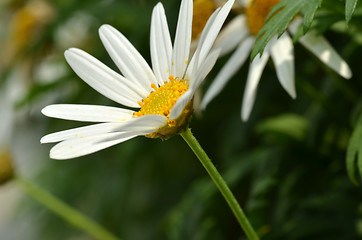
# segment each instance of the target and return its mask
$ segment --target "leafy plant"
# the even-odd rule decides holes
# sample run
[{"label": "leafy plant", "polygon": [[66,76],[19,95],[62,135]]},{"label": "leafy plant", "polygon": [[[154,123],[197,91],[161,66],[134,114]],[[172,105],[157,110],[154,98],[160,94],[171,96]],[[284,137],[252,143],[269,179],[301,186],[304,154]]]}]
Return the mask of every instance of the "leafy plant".
[{"label": "leafy plant", "polygon": [[347,23],[351,20],[353,14],[356,8],[358,0],[346,0],[345,11],[345,15]]},{"label": "leafy plant", "polygon": [[346,160],[346,166],[349,178],[354,184],[358,185],[358,181],[356,178],[356,164],[358,169],[357,170],[360,176],[362,177],[362,112],[359,116],[357,123],[348,144]]},{"label": "leafy plant", "polygon": [[256,41],[251,56],[252,60],[258,53],[262,54],[264,49],[268,42],[274,35],[278,33],[278,38],[286,31],[288,26],[290,23],[298,13],[302,14],[304,16],[303,25],[303,33],[306,33],[309,29],[315,15],[316,10],[321,6],[322,0],[283,0],[273,7],[266,20],[265,24],[256,37]]}]

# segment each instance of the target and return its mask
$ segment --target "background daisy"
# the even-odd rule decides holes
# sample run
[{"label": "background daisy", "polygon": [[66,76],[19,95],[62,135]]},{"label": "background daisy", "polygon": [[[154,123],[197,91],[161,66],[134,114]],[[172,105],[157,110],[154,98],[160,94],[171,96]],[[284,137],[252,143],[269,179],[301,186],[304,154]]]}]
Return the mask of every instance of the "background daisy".
[{"label": "background daisy", "polygon": [[[263,26],[266,18],[272,7],[280,1],[278,0],[256,0],[252,1],[243,1],[245,9],[245,13],[236,16],[222,31],[215,44],[215,49],[220,48],[222,55],[235,50],[229,59],[208,89],[201,103],[201,108],[205,109],[209,102],[223,89],[225,85],[230,79],[244,63],[248,58],[254,44],[255,38],[259,31]],[[249,73],[246,82],[242,105],[241,117],[243,121],[248,120],[253,107],[260,78],[267,62],[270,56],[274,63],[278,79],[281,85],[292,98],[296,98],[294,62],[294,47],[289,33],[295,34],[302,21],[301,17],[297,17],[288,28],[289,32],[285,32],[278,40],[276,36],[269,41],[262,56],[258,55],[252,62],[249,67]],[[323,36],[318,35],[316,31],[312,30],[298,40],[303,46],[311,52],[325,64],[343,77],[349,79],[352,75],[350,68]]]}]

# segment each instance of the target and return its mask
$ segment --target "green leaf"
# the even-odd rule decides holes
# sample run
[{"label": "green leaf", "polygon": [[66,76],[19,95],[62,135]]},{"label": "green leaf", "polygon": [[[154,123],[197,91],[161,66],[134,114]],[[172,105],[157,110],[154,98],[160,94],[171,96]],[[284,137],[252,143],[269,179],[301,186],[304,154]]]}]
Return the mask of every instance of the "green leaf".
[{"label": "green leaf", "polygon": [[316,10],[319,8],[323,0],[283,0],[273,7],[266,20],[265,24],[256,37],[256,41],[253,50],[251,54],[251,61],[258,53],[262,54],[265,47],[269,41],[274,35],[278,33],[279,38],[286,30],[289,24],[294,18],[298,13],[302,13],[305,17],[303,24],[304,33],[309,29],[312,21],[315,15]]},{"label": "green leaf", "polygon": [[288,136],[297,140],[304,140],[308,126],[307,119],[302,116],[294,114],[284,114],[282,115],[267,119],[258,125],[256,129],[258,133],[262,134],[263,133],[267,133],[269,132],[282,134]]},{"label": "green leaf", "polygon": [[358,122],[355,128],[349,141],[347,150],[346,163],[347,172],[350,179],[354,184],[358,185],[358,181],[356,179],[356,162],[357,160],[358,170],[360,175],[362,176],[362,113],[359,118]]},{"label": "green leaf", "polygon": [[345,15],[347,23],[350,21],[355,10],[358,0],[346,0],[345,9]]},{"label": "green leaf", "polygon": [[303,32],[306,33],[309,29],[314,18],[316,10],[321,6],[322,0],[317,0],[313,1],[307,1],[303,10],[304,21],[303,22]]}]

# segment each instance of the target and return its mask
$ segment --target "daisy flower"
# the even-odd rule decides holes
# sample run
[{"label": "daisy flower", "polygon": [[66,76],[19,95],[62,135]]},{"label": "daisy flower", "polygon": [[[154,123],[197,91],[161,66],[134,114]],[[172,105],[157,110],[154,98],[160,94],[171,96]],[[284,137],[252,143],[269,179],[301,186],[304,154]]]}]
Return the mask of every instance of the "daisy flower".
[{"label": "daisy flower", "polygon": [[235,0],[229,0],[222,8],[218,8],[210,17],[202,33],[199,44],[191,59],[190,54],[192,24],[193,4],[192,0],[182,0],[180,8],[174,44],[172,45],[163,5],[159,3],[154,7],[151,21],[150,42],[152,69],[129,41],[118,31],[110,25],[102,25],[99,30],[100,37],[107,51],[121,72],[123,76],[112,70],[95,58],[80,49],[71,48],[65,52],[65,58],[77,75],[98,92],[119,104],[132,108],[139,108],[135,111],[130,109],[106,106],[57,104],[45,107],[41,112],[46,116],[63,119],[90,122],[98,122],[98,124],[67,130],[47,135],[41,139],[41,143],[48,143],[59,142],[50,151],[50,157],[56,159],[69,159],[92,153],[141,135],[146,137],[166,139],[171,136],[183,132],[186,128],[193,110],[193,96],[200,84],[214,65],[219,55],[219,50],[211,51],[212,46]]},{"label": "daisy flower", "polygon": [[[235,49],[235,51],[221,70],[207,91],[201,103],[201,109],[205,109],[208,104],[222,89],[230,79],[244,63],[253,47],[256,35],[263,26],[266,18],[273,6],[277,4],[281,0],[241,0],[246,10],[244,14],[240,14],[231,21],[228,24],[220,33],[213,47],[221,49],[220,56],[225,54]],[[255,99],[258,85],[264,68],[270,56],[274,63],[278,79],[281,85],[292,98],[296,98],[295,84],[294,79],[294,61],[293,44],[290,34],[295,34],[302,21],[301,17],[296,17],[288,28],[288,32],[285,32],[278,40],[276,35],[268,43],[262,56],[257,55],[250,64],[243,98],[241,116],[242,120],[245,121],[249,118]],[[299,39],[300,43],[317,57],[325,64],[336,72],[341,76],[347,79],[351,78],[352,74],[350,69],[346,63],[333,48],[323,36],[317,35],[316,31],[311,30]]]}]

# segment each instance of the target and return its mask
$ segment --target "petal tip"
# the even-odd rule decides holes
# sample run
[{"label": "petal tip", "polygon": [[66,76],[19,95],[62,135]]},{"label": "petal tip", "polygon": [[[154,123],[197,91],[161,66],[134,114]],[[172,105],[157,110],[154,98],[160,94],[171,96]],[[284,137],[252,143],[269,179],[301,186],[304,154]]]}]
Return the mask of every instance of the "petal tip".
[{"label": "petal tip", "polygon": [[242,114],[241,118],[242,122],[247,122],[249,117],[250,116],[247,116],[243,114]]},{"label": "petal tip", "polygon": [[64,52],[64,56],[69,64],[69,60],[70,62],[73,58],[74,57],[81,52],[83,51],[77,48],[70,48],[68,49]]},{"label": "petal tip", "polygon": [[51,151],[49,154],[49,156],[51,159],[58,160],[65,160],[68,158],[65,158],[57,154],[55,154]]},{"label": "petal tip", "polygon": [[100,26],[98,30],[100,36],[102,39],[102,35],[103,37],[106,33],[107,35],[107,31],[111,31],[113,27],[111,25],[107,24],[104,24]]},{"label": "petal tip", "polygon": [[290,88],[292,89],[286,89],[286,90],[288,94],[292,99],[296,99],[296,92],[295,88]]},{"label": "petal tip", "polygon": [[241,115],[241,119],[243,122],[247,122],[250,116],[251,110],[252,110],[250,106],[245,106],[244,103],[242,108]]},{"label": "petal tip", "polygon": [[159,7],[163,8],[163,4],[160,2],[159,2],[155,5],[154,9],[157,8],[161,8]]},{"label": "petal tip", "polygon": [[99,28],[99,30],[102,30],[112,28],[112,26],[108,24],[102,24]]},{"label": "petal tip", "polygon": [[70,48],[66,50],[65,49],[64,56],[67,60],[67,56],[68,58],[71,53],[71,48]]},{"label": "petal tip", "polygon": [[41,113],[46,116],[47,116],[47,112],[49,108],[49,106],[44,107],[41,111]]},{"label": "petal tip", "polygon": [[60,149],[57,149],[57,145],[55,146],[51,149],[50,148],[49,156],[51,159],[58,160],[65,160],[73,158],[68,156],[70,155],[68,154],[62,154],[64,153],[58,150]]},{"label": "petal tip", "polygon": [[346,79],[351,79],[353,75],[351,70],[347,64],[345,64],[344,68],[340,73],[341,76]]},{"label": "petal tip", "polygon": [[46,138],[45,137],[47,136],[43,136],[40,140],[41,145],[42,144],[47,143]]},{"label": "petal tip", "polygon": [[208,103],[203,101],[202,101],[200,105],[200,108],[203,112],[205,110]]}]

